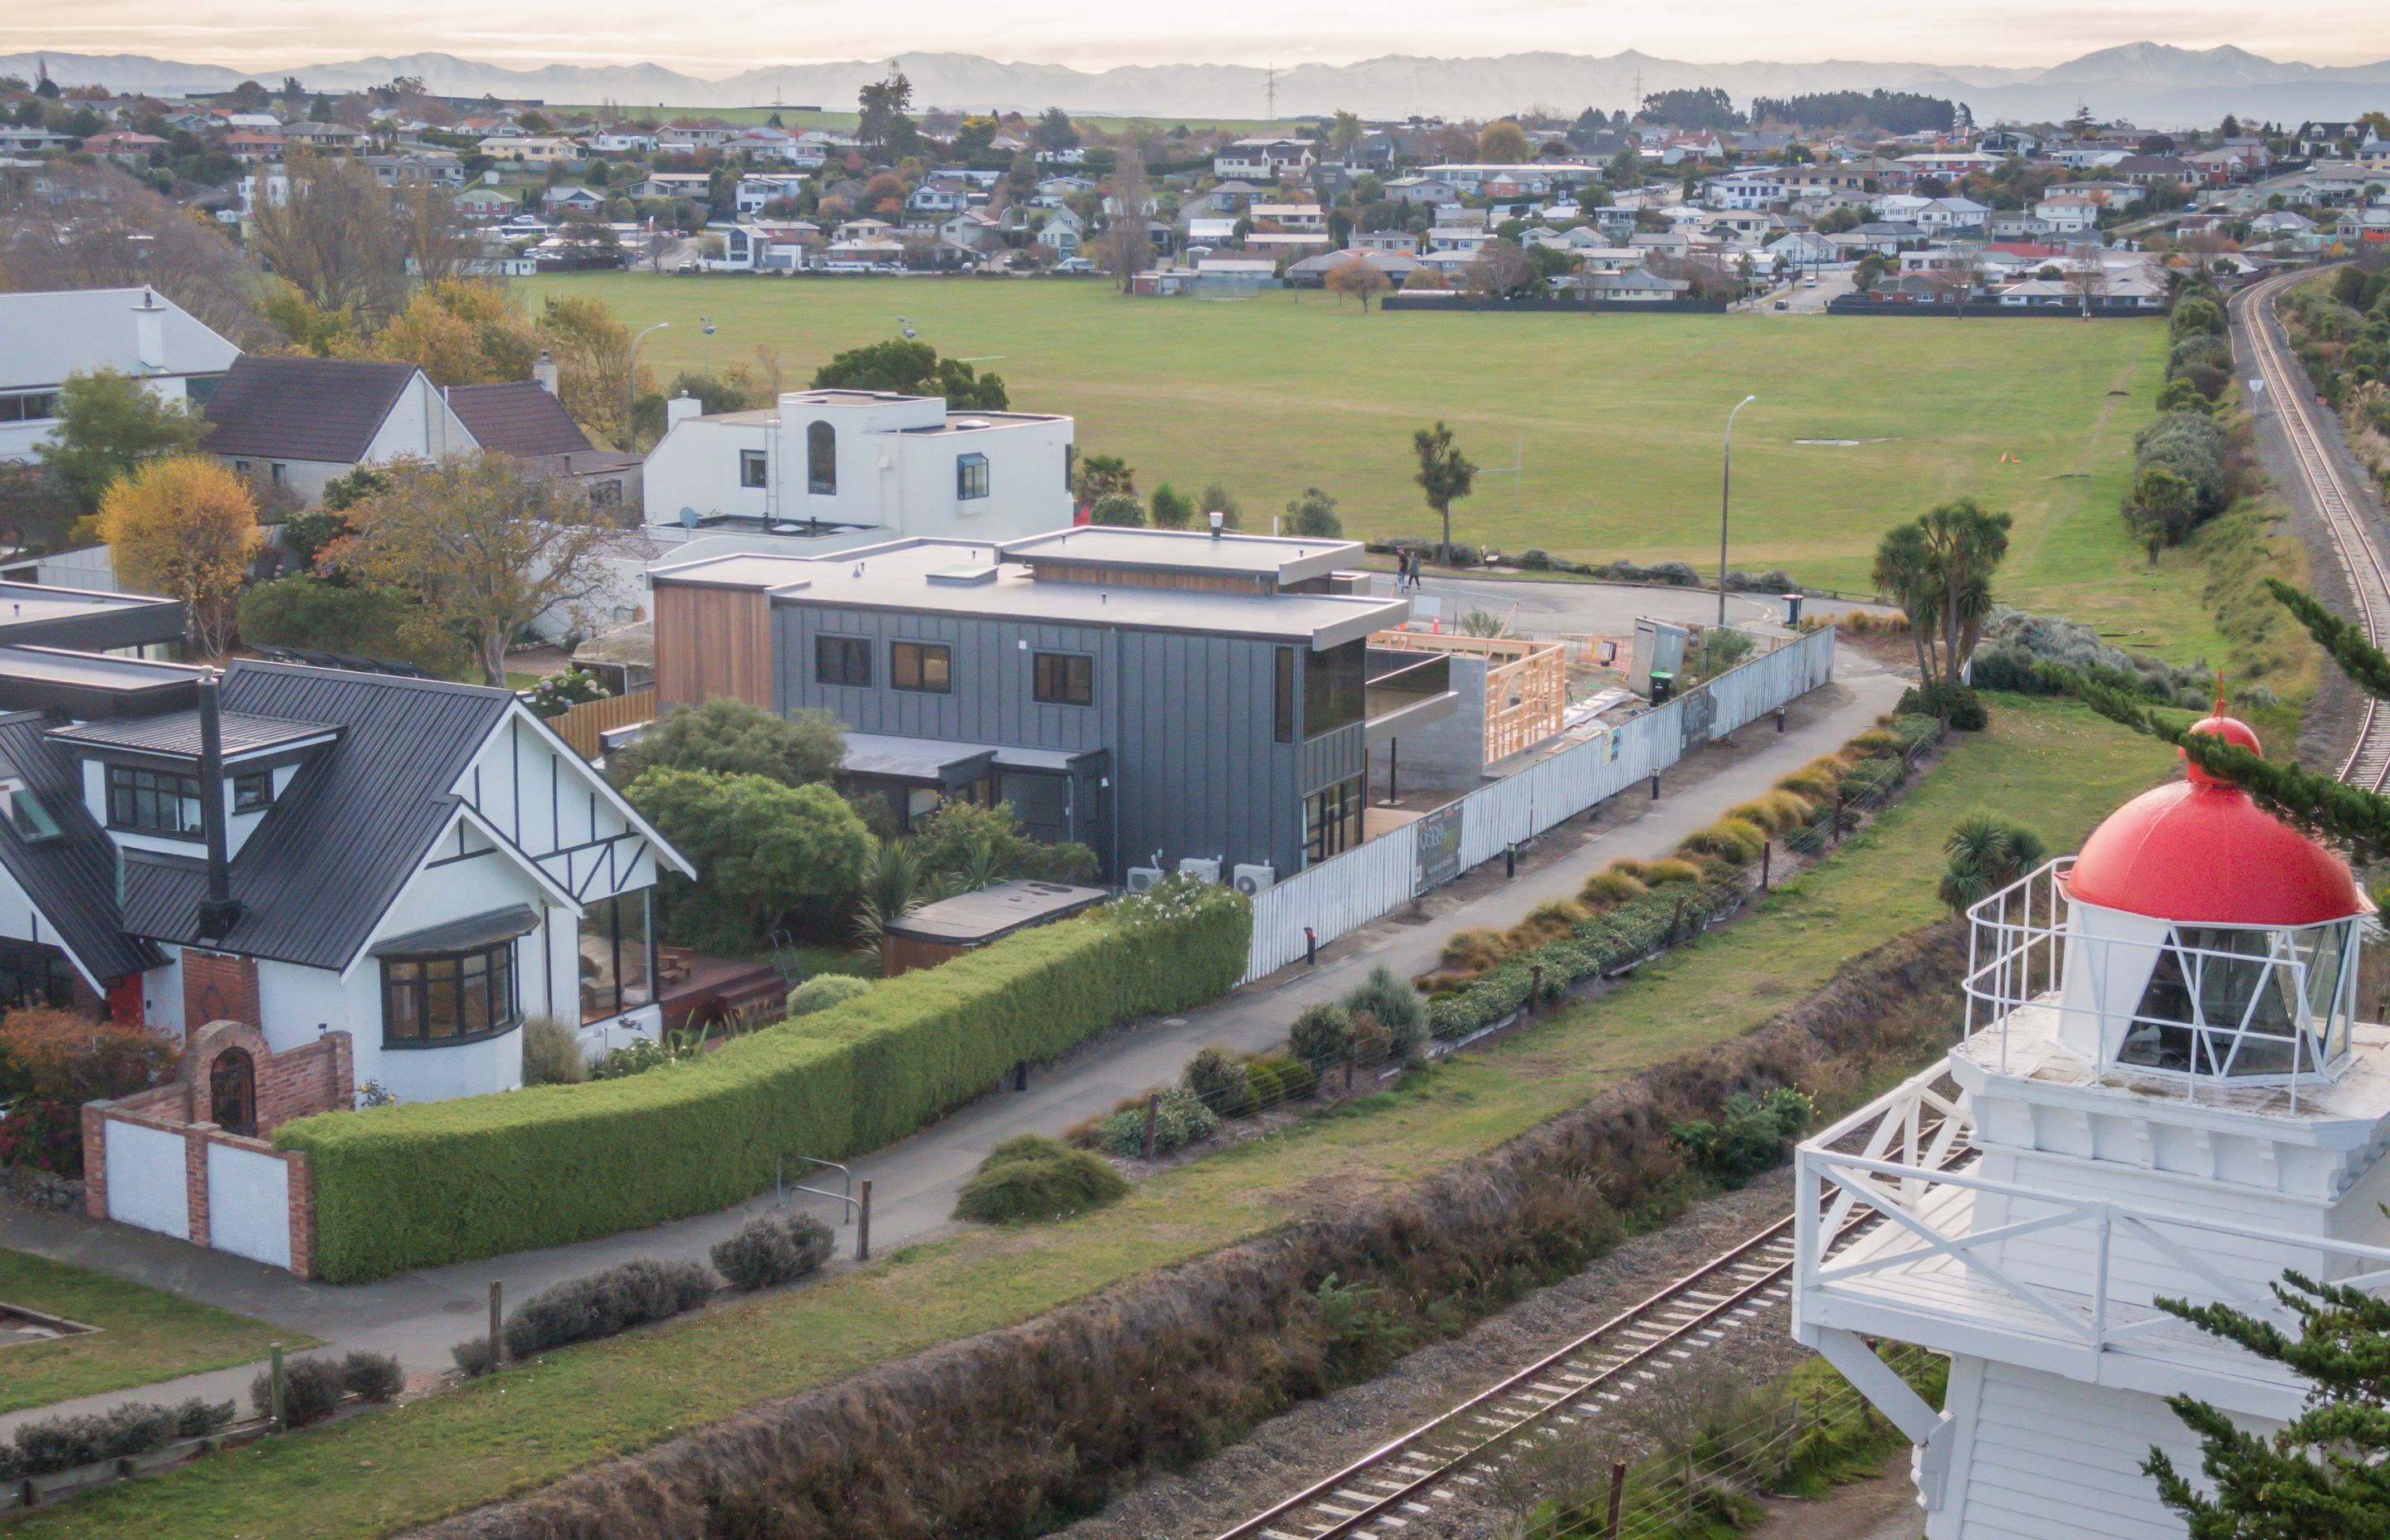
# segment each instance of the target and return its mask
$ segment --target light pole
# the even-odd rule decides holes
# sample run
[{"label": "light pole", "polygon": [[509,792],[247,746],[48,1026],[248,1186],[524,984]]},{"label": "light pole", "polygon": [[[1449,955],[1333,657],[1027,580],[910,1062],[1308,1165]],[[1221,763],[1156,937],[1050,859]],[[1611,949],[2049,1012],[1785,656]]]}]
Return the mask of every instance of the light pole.
[{"label": "light pole", "polygon": [[1731,432],[1735,417],[1742,408],[1756,400],[1755,395],[1748,395],[1730,411],[1727,421],[1722,486],[1719,571],[1718,584],[1718,626],[1726,625],[1727,596],[1728,528],[1731,481]]},{"label": "light pole", "polygon": [[670,322],[655,324],[635,335],[630,346],[625,388],[626,407],[625,421],[625,447],[628,452],[636,454],[636,354],[640,342],[655,330],[667,328]]}]

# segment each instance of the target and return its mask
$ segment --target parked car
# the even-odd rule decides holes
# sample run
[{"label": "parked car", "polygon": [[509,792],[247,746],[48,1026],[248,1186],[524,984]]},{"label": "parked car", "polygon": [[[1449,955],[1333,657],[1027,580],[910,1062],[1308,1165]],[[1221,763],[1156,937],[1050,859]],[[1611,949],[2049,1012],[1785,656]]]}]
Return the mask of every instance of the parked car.
[{"label": "parked car", "polygon": [[1818,287],[1818,278],[1814,276],[1809,276],[1803,280],[1804,287],[1813,289]]},{"label": "parked car", "polygon": [[1789,302],[1781,298],[1774,302],[1774,309],[1778,311],[1789,311]]},{"label": "parked car", "polygon": [[1061,260],[1056,263],[1054,271],[1058,273],[1072,274],[1092,274],[1095,270],[1094,263],[1089,259],[1076,256]]}]

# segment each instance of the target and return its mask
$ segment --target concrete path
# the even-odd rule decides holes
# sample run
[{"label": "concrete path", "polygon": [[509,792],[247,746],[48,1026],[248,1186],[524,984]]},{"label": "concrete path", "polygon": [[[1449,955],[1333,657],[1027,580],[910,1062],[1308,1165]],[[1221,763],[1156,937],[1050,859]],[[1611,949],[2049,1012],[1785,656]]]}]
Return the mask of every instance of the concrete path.
[{"label": "concrete path", "polygon": [[[1728,806],[1758,794],[1787,771],[1837,747],[1894,705],[1904,682],[1846,648],[1837,658],[1837,682],[1792,704],[1782,735],[1766,719],[1740,729],[1738,747],[1710,746],[1670,771],[1656,803],[1639,788],[1613,800],[1605,817],[1618,820],[1578,847],[1553,857],[1568,832],[1547,834],[1538,861],[1507,882],[1485,867],[1446,891],[1462,896],[1429,905],[1430,924],[1383,920],[1327,948],[1317,969],[1290,968],[1198,1011],[1106,1040],[1033,1076],[1026,1092],[996,1092],[912,1137],[850,1161],[855,1177],[874,1180],[873,1247],[881,1254],[947,1226],[957,1191],[994,1145],[1021,1133],[1057,1134],[1129,1097],[1174,1081],[1187,1058],[1207,1043],[1254,1051],[1276,1046],[1303,1006],[1339,995],[1381,962],[1407,977],[1430,967],[1448,932],[1471,924],[1507,927],[1545,898],[1573,895],[1590,873],[1618,855],[1657,856]],[[769,1193],[737,1208],[585,1243],[413,1272],[366,1285],[339,1286],[299,1280],[280,1271],[137,1229],[13,1206],[0,1209],[0,1243],[218,1304],[327,1341],[330,1352],[360,1347],[395,1354],[410,1372],[448,1368],[453,1343],[485,1330],[489,1283],[501,1281],[507,1300],[634,1256],[701,1259],[712,1245],[775,1201]],[[105,1408],[123,1401],[246,1397],[255,1365],[0,1417],[0,1436],[28,1418]],[[837,1224],[840,1204],[798,1195],[791,1199]],[[853,1229],[840,1228],[841,1250],[851,1254]]]}]

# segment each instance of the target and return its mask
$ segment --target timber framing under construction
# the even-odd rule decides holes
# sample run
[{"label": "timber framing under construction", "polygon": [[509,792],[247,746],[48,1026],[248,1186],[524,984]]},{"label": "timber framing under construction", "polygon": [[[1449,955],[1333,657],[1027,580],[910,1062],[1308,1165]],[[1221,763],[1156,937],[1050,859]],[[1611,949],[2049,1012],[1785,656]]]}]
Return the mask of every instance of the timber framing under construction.
[{"label": "timber framing under construction", "polygon": [[1486,661],[1484,761],[1490,764],[1547,740],[1561,731],[1567,699],[1565,645],[1560,642],[1397,630],[1375,632],[1368,640],[1372,648],[1425,651],[1477,657]]}]

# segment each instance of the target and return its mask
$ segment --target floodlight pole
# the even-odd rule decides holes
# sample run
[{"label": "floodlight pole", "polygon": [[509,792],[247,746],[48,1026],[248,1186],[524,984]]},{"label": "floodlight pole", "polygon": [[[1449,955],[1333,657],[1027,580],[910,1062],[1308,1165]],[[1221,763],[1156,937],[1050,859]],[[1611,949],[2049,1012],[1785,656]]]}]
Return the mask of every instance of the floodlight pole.
[{"label": "floodlight pole", "polygon": [[669,321],[653,325],[636,334],[630,345],[625,387],[625,434],[624,448],[636,455],[636,377],[637,350],[641,341],[655,330],[669,327]]},{"label": "floodlight pole", "polygon": [[1722,486],[1717,624],[1723,628],[1727,621],[1727,576],[1728,518],[1731,481],[1731,432],[1735,417],[1742,407],[1755,401],[1755,395],[1748,395],[1729,412],[1726,429]]}]

